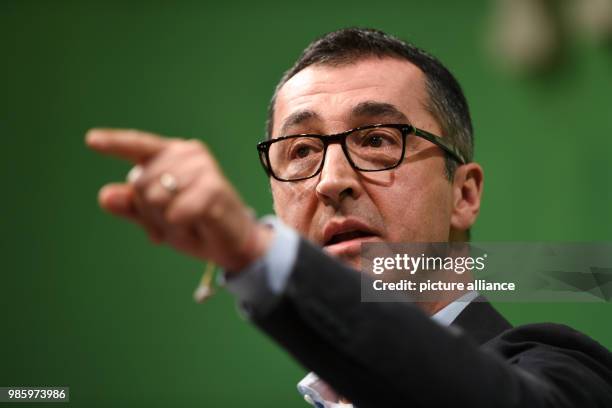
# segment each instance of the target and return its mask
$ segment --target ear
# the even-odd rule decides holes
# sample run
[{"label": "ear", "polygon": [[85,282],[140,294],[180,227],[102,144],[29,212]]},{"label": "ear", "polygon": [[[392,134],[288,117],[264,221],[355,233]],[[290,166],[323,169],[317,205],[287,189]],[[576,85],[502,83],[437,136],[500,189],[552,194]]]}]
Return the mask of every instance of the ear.
[{"label": "ear", "polygon": [[452,189],[453,193],[451,215],[451,235],[453,232],[463,232],[469,230],[476,220],[479,213],[481,199],[483,188],[483,171],[480,165],[476,163],[468,163],[457,168],[455,172]]}]

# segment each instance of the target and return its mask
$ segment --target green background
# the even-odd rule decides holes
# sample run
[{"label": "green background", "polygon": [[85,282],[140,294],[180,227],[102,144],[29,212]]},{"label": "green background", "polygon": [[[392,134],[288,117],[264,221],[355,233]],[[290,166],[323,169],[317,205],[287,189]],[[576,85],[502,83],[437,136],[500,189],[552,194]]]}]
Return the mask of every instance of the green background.
[{"label": "green background", "polygon": [[[327,31],[353,25],[377,27],[411,41],[440,57],[458,77],[470,102],[476,130],[476,157],[486,172],[484,206],[473,236],[475,241],[611,241],[612,175],[609,156],[612,151],[612,58],[609,51],[575,36],[569,40],[563,65],[550,76],[531,79],[512,78],[497,70],[484,51],[489,1],[448,1],[348,2],[313,1],[296,3],[236,2],[200,3],[125,2],[87,3],[3,1],[0,6],[1,84],[0,127],[2,149],[0,385],[70,385],[73,407],[121,406],[305,407],[294,387],[304,371],[282,350],[238,316],[232,298],[224,292],[202,307],[190,299],[201,272],[202,264],[150,243],[141,231],[100,211],[95,201],[98,188],[107,181],[123,179],[129,165],[85,150],[82,137],[89,127],[100,126],[139,128],[175,136],[205,139],[246,201],[262,214],[272,211],[267,181],[257,162],[254,145],[263,136],[266,107],[277,80],[309,41]],[[541,321],[563,322],[583,331],[610,348],[612,344],[611,304],[498,304],[514,324]]]}]

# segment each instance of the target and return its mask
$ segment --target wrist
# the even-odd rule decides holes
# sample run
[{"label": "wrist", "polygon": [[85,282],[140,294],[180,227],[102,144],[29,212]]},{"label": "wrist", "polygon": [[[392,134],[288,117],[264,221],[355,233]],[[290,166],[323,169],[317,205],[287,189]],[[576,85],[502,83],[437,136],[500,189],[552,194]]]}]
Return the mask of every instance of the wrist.
[{"label": "wrist", "polygon": [[264,256],[272,244],[275,232],[271,226],[263,224],[253,221],[249,228],[249,230],[244,241],[240,247],[236,256],[231,263],[226,269],[226,273],[230,276],[235,275],[252,263]]}]

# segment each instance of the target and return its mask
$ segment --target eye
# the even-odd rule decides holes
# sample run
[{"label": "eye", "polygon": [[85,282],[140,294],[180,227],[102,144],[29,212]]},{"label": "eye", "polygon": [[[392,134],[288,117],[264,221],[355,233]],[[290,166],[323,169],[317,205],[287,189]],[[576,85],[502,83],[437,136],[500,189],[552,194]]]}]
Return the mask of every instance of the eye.
[{"label": "eye", "polygon": [[378,131],[373,131],[362,136],[359,145],[365,148],[382,148],[395,146],[402,143],[400,139],[401,136],[394,133],[377,130]]},{"label": "eye", "polygon": [[383,145],[384,141],[382,136],[380,135],[374,134],[370,134],[364,138],[363,144],[364,146],[373,147],[380,147]]},{"label": "eye", "polygon": [[304,145],[296,148],[295,152],[295,156],[299,158],[303,158],[309,155],[311,151],[311,150],[309,146],[304,146]]},{"label": "eye", "polygon": [[288,151],[288,158],[291,160],[296,160],[308,158],[314,154],[319,153],[322,149],[318,140],[314,139],[306,138],[298,139],[291,142],[292,144]]}]

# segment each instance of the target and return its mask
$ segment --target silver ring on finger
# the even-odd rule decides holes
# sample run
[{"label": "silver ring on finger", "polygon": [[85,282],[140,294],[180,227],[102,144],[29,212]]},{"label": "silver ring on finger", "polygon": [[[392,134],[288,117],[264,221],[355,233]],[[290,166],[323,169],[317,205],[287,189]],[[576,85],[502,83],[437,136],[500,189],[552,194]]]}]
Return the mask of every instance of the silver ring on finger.
[{"label": "silver ring on finger", "polygon": [[178,188],[178,184],[177,180],[172,174],[168,173],[164,173],[160,175],[159,181],[160,185],[169,193],[173,195],[177,192]]}]

